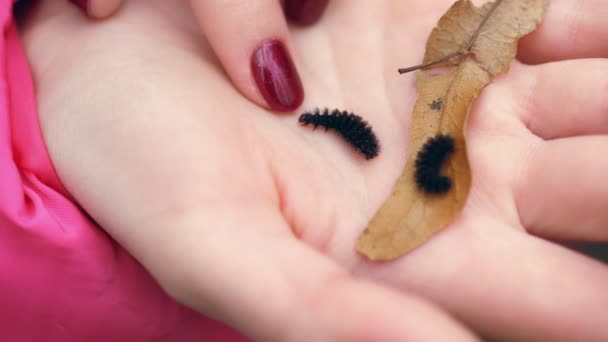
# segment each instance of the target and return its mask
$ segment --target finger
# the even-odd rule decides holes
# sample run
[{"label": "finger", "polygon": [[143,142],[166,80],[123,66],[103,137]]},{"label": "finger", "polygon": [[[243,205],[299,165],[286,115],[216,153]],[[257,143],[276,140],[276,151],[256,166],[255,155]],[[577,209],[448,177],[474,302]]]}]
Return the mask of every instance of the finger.
[{"label": "finger", "polygon": [[523,119],[530,131],[545,139],[549,139],[587,134],[608,134],[608,99],[605,95],[608,91],[608,59],[589,59],[587,60],[573,60],[547,64],[535,67],[527,67],[523,78],[514,85],[518,90],[519,98],[528,99],[527,109],[524,104],[525,111]]},{"label": "finger", "polygon": [[[294,239],[276,209],[250,205],[236,209],[232,204],[172,218],[151,219],[146,225],[146,233],[135,237],[137,230],[123,230],[118,234],[160,281],[161,285],[182,302],[229,324],[257,340],[267,341],[472,341],[472,337],[459,326],[428,305],[415,299],[369,283],[355,280],[326,257]],[[130,238],[123,234],[133,234]]]},{"label": "finger", "polygon": [[248,1],[244,0],[191,0],[192,6],[207,39],[235,85],[248,99],[276,111],[287,112],[297,109],[303,101],[304,91],[296,65],[292,59],[293,51],[290,41],[286,22],[279,2],[275,0]]},{"label": "finger", "polygon": [[608,158],[605,158],[605,153],[608,149],[608,136],[590,136],[564,139],[539,144],[528,156],[515,197],[521,221],[528,231],[542,236],[559,239],[592,240],[608,241],[608,183],[605,178],[608,173]]},{"label": "finger", "polygon": [[523,121],[530,131],[544,139],[550,139],[580,135],[599,134],[608,134],[608,99],[604,94],[608,94],[608,59],[590,59],[586,60],[575,60],[552,63],[532,67],[528,66],[517,66],[514,71],[520,76],[511,81],[506,80],[512,90],[512,97],[518,100],[516,112],[520,113]]},{"label": "finger", "polygon": [[[439,304],[476,331],[491,340],[510,341],[603,341],[608,339],[608,317],[604,314],[608,299],[608,271],[603,264],[556,245],[522,233],[493,219],[485,219],[465,225],[460,225],[437,236],[431,243],[399,260],[393,265],[374,269],[378,278],[391,282],[398,287],[407,289]],[[446,258],[447,250],[455,251]]]},{"label": "finger", "polygon": [[281,0],[285,14],[288,20],[294,23],[302,25],[311,25],[320,19],[330,0]]},{"label": "finger", "polygon": [[549,4],[545,16],[536,31],[525,37],[519,42],[518,58],[527,63],[541,63],[549,61],[580,58],[608,57],[608,26],[605,21],[608,16],[608,3],[604,0],[583,0],[579,1],[565,0],[551,0]]},{"label": "finger", "polygon": [[89,17],[99,19],[108,17],[117,11],[123,2],[123,0],[68,0],[75,4],[83,13]]},{"label": "finger", "polygon": [[571,249],[590,257],[602,262],[608,264],[608,243],[604,242],[591,242],[569,241],[566,242],[562,242],[562,246],[563,245]]}]

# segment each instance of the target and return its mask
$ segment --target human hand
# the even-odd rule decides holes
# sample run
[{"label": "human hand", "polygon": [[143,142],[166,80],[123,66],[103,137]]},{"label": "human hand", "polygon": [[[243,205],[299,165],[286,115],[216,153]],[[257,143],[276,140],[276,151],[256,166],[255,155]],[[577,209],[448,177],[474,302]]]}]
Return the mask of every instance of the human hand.
[{"label": "human hand", "polygon": [[[408,334],[437,333],[425,340],[456,340],[460,330],[409,296],[416,293],[434,301],[483,335],[498,339],[537,340],[603,340],[606,336],[604,310],[608,277],[606,266],[527,233],[553,238],[605,241],[607,187],[601,180],[608,164],[595,156],[607,142],[608,123],[602,89],[606,89],[606,59],[574,60],[527,66],[516,62],[509,73],[496,79],[479,97],[467,126],[468,152],[474,180],[466,208],[455,222],[422,247],[392,263],[368,263],[354,251],[355,239],[387,195],[405,160],[408,112],[416,96],[410,76],[398,76],[395,69],[419,62],[429,30],[451,2],[366,2],[332,3],[322,21],[312,30],[293,29],[293,38],[307,95],[304,107],[326,106],[351,109],[372,123],[384,149],[376,161],[365,162],[334,136],[302,130],[294,117],[273,116],[242,98],[225,78],[207,46],[201,46],[196,26],[179,6],[163,1],[148,2],[147,20],[141,20],[143,4],[132,1],[119,18],[93,27],[66,13],[31,27],[26,36],[38,84],[41,119],[53,161],[65,185],[98,223],[140,260],[175,298],[259,338],[286,337],[321,340],[345,334],[365,340],[391,335],[401,339]],[[601,1],[587,1],[572,9],[573,2],[554,0],[540,29],[522,43],[521,59],[535,63],[607,55],[606,5]],[[393,286],[400,294],[359,279],[370,279]],[[60,44],[46,45],[49,37],[66,39]],[[46,15],[61,6],[47,3]]]},{"label": "human hand", "polygon": [[[265,0],[261,1],[191,0],[190,5],[207,40],[237,89],[241,91],[243,95],[259,105],[281,113],[296,110],[302,102],[304,94],[300,78],[291,57],[294,51],[286,20],[302,25],[310,25],[318,20],[327,6],[329,0]],[[122,0],[70,0],[88,16],[99,19],[112,15],[126,1]]]}]

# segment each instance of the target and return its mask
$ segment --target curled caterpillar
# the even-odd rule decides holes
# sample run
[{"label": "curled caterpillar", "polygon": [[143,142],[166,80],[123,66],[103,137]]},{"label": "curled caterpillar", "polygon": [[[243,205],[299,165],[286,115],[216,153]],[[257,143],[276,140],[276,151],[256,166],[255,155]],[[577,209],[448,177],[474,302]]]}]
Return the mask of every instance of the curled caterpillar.
[{"label": "curled caterpillar", "polygon": [[415,181],[418,188],[422,191],[433,194],[441,194],[447,192],[451,188],[452,182],[450,178],[441,175],[441,170],[442,166],[450,155],[454,152],[455,148],[454,138],[441,134],[429,139],[422,147],[418,153],[415,163]]},{"label": "curled caterpillar", "polygon": [[330,129],[334,130],[346,140],[351,145],[360,151],[368,160],[376,157],[379,153],[380,149],[378,140],[370,125],[359,116],[355,114],[335,109],[331,111],[327,108],[323,110],[316,109],[312,112],[305,112],[299,118],[299,122],[303,125],[313,125],[315,129],[319,126],[324,127],[326,131]]}]

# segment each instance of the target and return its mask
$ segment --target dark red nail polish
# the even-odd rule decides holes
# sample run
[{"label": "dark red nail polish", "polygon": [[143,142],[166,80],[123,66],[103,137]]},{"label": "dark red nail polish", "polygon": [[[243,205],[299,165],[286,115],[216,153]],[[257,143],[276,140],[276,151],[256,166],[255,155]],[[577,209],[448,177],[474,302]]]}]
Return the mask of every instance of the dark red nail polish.
[{"label": "dark red nail polish", "polygon": [[253,77],[262,95],[268,104],[273,110],[282,111],[293,111],[301,105],[304,96],[303,89],[300,78],[293,62],[283,43],[277,40],[270,40],[261,43],[252,54],[251,61],[251,68]]},{"label": "dark red nail polish", "polygon": [[303,25],[310,25],[317,21],[321,16],[328,4],[328,0],[284,0],[283,5],[285,14],[288,20]]},{"label": "dark red nail polish", "polygon": [[81,9],[84,13],[84,14],[88,15],[88,0],[68,0],[73,3]]}]

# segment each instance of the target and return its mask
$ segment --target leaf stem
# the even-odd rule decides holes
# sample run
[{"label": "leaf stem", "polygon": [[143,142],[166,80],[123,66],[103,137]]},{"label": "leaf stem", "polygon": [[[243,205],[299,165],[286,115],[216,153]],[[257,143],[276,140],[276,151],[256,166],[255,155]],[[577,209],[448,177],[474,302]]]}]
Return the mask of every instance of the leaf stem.
[{"label": "leaf stem", "polygon": [[482,29],[493,14],[497,8],[502,2],[504,0],[496,0],[493,5],[488,12],[479,25],[474,33],[471,38],[464,47],[447,55],[433,61],[417,65],[410,67],[397,69],[399,73],[402,74],[408,73],[416,70],[423,69],[438,64],[445,62],[455,57],[463,55],[469,53],[480,34]]},{"label": "leaf stem", "polygon": [[413,71],[426,68],[430,66],[445,62],[446,61],[454,57],[458,56],[462,54],[463,53],[459,50],[451,53],[439,59],[426,63],[406,68],[401,68],[397,71],[401,74],[407,73]]}]

